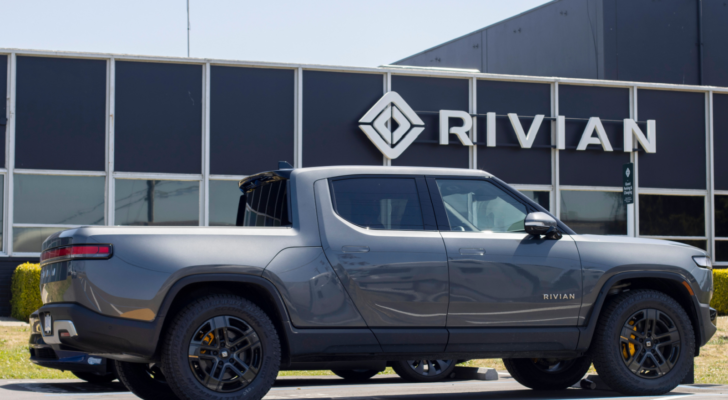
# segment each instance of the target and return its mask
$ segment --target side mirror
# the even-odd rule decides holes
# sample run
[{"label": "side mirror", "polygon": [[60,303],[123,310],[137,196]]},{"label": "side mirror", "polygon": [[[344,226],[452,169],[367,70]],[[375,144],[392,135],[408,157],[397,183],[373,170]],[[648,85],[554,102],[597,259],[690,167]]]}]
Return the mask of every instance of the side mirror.
[{"label": "side mirror", "polygon": [[532,212],[527,215],[524,222],[524,226],[527,233],[534,236],[539,236],[544,235],[549,239],[560,239],[562,236],[557,227],[557,221],[549,215],[543,212]]}]

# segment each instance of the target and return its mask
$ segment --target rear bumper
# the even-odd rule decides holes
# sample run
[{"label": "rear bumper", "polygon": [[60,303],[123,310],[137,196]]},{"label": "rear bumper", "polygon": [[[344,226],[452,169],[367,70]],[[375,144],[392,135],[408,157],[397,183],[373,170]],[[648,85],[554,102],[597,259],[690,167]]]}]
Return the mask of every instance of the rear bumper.
[{"label": "rear bumper", "polygon": [[57,303],[45,305],[38,310],[41,323],[45,327],[45,313],[50,313],[53,323],[68,321],[72,323],[76,334],[71,336],[59,335],[54,328],[50,341],[54,342],[56,337],[59,343],[50,345],[56,351],[70,348],[95,355],[118,359],[137,359],[149,360],[153,359],[162,324],[156,321],[148,322],[131,320],[106,316],[95,312],[81,305],[72,303]]},{"label": "rear bumper", "polygon": [[41,335],[37,333],[33,333],[30,338],[29,349],[31,362],[42,367],[56,369],[65,371],[84,372],[90,372],[100,374],[105,374],[111,371],[106,358],[96,356],[92,356],[87,353],[83,352],[64,350],[55,351],[51,345],[45,343]]}]

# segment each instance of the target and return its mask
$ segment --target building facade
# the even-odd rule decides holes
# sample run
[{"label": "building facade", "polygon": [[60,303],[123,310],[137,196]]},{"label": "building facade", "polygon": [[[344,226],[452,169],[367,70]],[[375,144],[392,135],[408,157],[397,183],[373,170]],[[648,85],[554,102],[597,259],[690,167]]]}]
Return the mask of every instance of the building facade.
[{"label": "building facade", "polygon": [[[239,194],[237,182],[247,175],[277,168],[277,161],[288,161],[296,167],[339,165],[428,166],[483,169],[508,182],[550,210],[577,232],[648,237],[685,242],[710,251],[718,266],[728,266],[728,159],[720,156],[728,151],[728,89],[715,87],[488,74],[420,68],[354,68],[217,60],[1,49],[0,54],[0,91],[7,93],[0,165],[3,263],[8,271],[24,259],[37,259],[42,241],[54,231],[86,225],[230,226],[234,230]],[[625,204],[622,199],[624,164],[633,163],[634,204]],[[8,281],[2,279],[0,304],[6,305]],[[400,153],[385,157],[386,145]]]},{"label": "building facade", "polygon": [[426,50],[394,63],[398,65],[411,65],[433,67],[468,68],[488,73],[583,78],[698,85],[728,86],[728,13],[728,2],[715,0],[670,0],[648,1],[622,0],[555,0],[533,9]]}]

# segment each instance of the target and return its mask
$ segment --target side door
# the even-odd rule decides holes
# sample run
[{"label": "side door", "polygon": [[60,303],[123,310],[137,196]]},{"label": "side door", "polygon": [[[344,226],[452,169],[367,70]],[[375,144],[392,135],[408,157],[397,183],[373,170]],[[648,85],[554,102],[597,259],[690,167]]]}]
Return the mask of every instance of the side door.
[{"label": "side door", "polygon": [[577,326],[582,296],[582,283],[580,259],[573,239],[568,234],[557,240],[534,237],[524,233],[524,219],[530,211],[540,211],[511,194],[498,181],[482,178],[427,177],[427,181],[430,189],[440,230],[446,246],[450,269],[450,302],[447,327],[488,327]]},{"label": "side door", "polygon": [[[315,187],[320,232],[325,254],[367,324],[374,332],[385,350],[391,345],[391,351],[404,350],[400,345],[419,345],[409,349],[442,351],[447,341],[446,321],[449,298],[447,257],[443,241],[438,231],[429,193],[423,176],[368,176],[350,176],[317,181]],[[418,335],[413,338],[410,328],[417,328]]]}]

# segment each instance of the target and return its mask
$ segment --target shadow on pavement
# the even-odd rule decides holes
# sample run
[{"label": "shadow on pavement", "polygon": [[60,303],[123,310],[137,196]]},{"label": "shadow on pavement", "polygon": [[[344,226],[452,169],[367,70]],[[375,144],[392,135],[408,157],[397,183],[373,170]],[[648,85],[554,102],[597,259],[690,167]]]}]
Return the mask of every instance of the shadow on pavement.
[{"label": "shadow on pavement", "polygon": [[82,393],[93,394],[128,392],[125,386],[119,382],[114,382],[107,384],[94,384],[80,381],[60,382],[46,382],[33,381],[29,382],[22,382],[3,384],[0,388],[11,391],[20,391],[42,393],[52,393],[56,394],[61,393],[78,394]]}]

